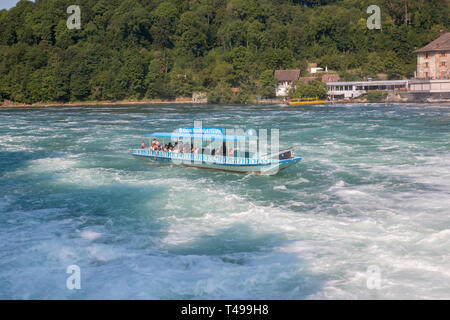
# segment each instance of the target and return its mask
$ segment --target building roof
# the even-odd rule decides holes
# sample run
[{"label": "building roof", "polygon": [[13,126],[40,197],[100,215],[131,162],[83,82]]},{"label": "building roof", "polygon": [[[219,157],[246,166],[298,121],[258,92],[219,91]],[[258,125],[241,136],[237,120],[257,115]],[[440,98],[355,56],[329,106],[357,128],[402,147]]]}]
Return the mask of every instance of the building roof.
[{"label": "building roof", "polygon": [[276,70],[274,76],[279,81],[289,81],[298,80],[300,77],[300,69],[293,69],[289,70]]},{"label": "building roof", "polygon": [[414,53],[418,53],[436,51],[450,51],[450,32],[445,32],[447,33],[442,33],[441,36],[427,45],[421,48],[414,51]]},{"label": "building roof", "polygon": [[153,137],[179,139],[192,139],[213,140],[236,141],[243,140],[247,139],[255,135],[253,131],[249,130],[247,135],[243,136],[231,135],[225,135],[222,128],[213,128],[191,127],[179,127],[178,129],[172,132],[157,132],[150,134],[145,134],[144,137]]},{"label": "building roof", "polygon": [[309,76],[311,77],[301,77],[297,80],[301,80],[300,81],[305,83],[309,83],[315,80],[317,80],[317,78],[313,76]]},{"label": "building roof", "polygon": [[323,74],[321,79],[323,83],[324,82],[336,82],[340,80],[340,78],[339,74]]},{"label": "building roof", "polygon": [[146,134],[145,133],[144,137],[162,138],[181,139],[188,139],[209,140],[213,140],[234,141],[239,141],[249,139],[249,136],[225,135],[219,134],[197,133],[188,133],[166,132],[154,132],[156,133]]},{"label": "building roof", "polygon": [[360,86],[369,86],[390,85],[406,85],[408,82],[408,80],[387,80],[383,81],[361,81],[331,82],[330,82],[325,83],[329,86],[355,85]]}]

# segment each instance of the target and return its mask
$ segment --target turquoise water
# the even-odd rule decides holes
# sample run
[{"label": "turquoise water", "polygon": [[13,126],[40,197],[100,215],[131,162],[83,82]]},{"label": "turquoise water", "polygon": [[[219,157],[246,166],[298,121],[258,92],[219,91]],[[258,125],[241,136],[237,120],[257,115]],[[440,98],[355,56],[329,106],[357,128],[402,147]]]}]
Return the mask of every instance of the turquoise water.
[{"label": "turquoise water", "polygon": [[[0,299],[259,299],[450,298],[450,108],[437,105],[349,105],[311,107],[257,106],[191,106],[185,105],[0,109]],[[291,146],[304,161],[273,176],[245,175],[179,167],[134,159],[130,154],[132,148],[139,147],[143,134],[155,131],[171,131],[178,126],[192,126],[194,120],[203,120],[203,127],[279,128],[281,148]],[[68,290],[66,267],[77,264],[81,271],[81,290]],[[379,289],[368,286],[370,265],[378,269]]]}]

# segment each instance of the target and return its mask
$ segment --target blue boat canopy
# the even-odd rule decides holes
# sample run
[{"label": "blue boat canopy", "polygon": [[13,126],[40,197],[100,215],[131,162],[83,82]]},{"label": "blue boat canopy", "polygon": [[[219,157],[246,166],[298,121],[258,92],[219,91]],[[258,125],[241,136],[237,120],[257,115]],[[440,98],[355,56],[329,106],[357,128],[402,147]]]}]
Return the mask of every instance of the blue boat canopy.
[{"label": "blue boat canopy", "polygon": [[150,134],[146,134],[145,137],[158,137],[162,138],[185,139],[191,139],[212,140],[235,141],[239,141],[243,140],[248,139],[248,136],[232,136],[228,135],[210,134],[197,134],[181,133],[170,132],[172,133],[166,132],[157,132]]},{"label": "blue boat canopy", "polygon": [[181,127],[179,128],[178,129],[178,133],[182,133],[201,134],[206,134],[223,135],[223,129],[219,128],[211,128],[191,127]]},{"label": "blue boat canopy", "polygon": [[184,139],[192,139],[211,140],[238,141],[247,139],[252,135],[244,136],[228,135],[224,135],[222,129],[212,128],[178,128],[178,130],[173,132],[157,132],[150,134],[146,134],[145,137],[159,137],[163,138]]}]

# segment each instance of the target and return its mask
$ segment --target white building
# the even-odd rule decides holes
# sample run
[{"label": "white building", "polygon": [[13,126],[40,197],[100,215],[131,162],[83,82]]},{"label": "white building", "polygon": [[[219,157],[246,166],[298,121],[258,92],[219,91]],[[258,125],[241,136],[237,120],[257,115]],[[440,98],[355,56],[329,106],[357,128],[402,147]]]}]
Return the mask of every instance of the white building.
[{"label": "white building", "polygon": [[292,87],[292,82],[295,80],[299,80],[300,78],[300,69],[293,69],[291,70],[276,70],[274,76],[278,81],[278,83],[276,89],[276,96],[279,97],[283,97],[288,96],[288,92]]},{"label": "white building", "polygon": [[313,74],[314,74],[320,71],[323,71],[324,69],[320,67],[312,67],[310,73]]},{"label": "white building", "polygon": [[414,92],[418,92],[439,93],[446,93],[450,92],[450,79],[448,80],[428,80],[416,79],[414,80],[410,80],[409,85],[409,91]]},{"label": "white building", "polygon": [[328,95],[331,100],[352,99],[357,98],[370,91],[394,91],[401,90],[406,91],[408,87],[408,80],[388,80],[384,81],[368,81],[346,82],[327,82],[328,90]]}]

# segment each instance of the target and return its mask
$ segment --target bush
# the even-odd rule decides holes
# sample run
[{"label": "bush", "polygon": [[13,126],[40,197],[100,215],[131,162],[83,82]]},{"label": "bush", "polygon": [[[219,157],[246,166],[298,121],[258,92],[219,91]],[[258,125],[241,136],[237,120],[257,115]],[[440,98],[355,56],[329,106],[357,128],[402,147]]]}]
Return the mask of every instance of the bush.
[{"label": "bush", "polygon": [[298,81],[294,81],[294,86],[289,92],[289,98],[314,98],[316,97],[320,99],[326,99],[328,94],[328,90],[326,84],[316,80],[309,83],[300,82]]},{"label": "bush", "polygon": [[231,87],[224,82],[219,82],[216,87],[209,91],[207,95],[209,103],[218,104],[243,104],[248,102],[249,98],[248,94],[243,89],[238,92],[233,92]]},{"label": "bush", "polygon": [[232,97],[231,94],[231,87],[229,86],[224,82],[219,82],[216,86],[207,93],[208,102],[213,104],[228,103],[230,102]]},{"label": "bush", "polygon": [[387,92],[379,91],[369,91],[365,96],[368,102],[383,102],[386,98],[388,94]]}]

